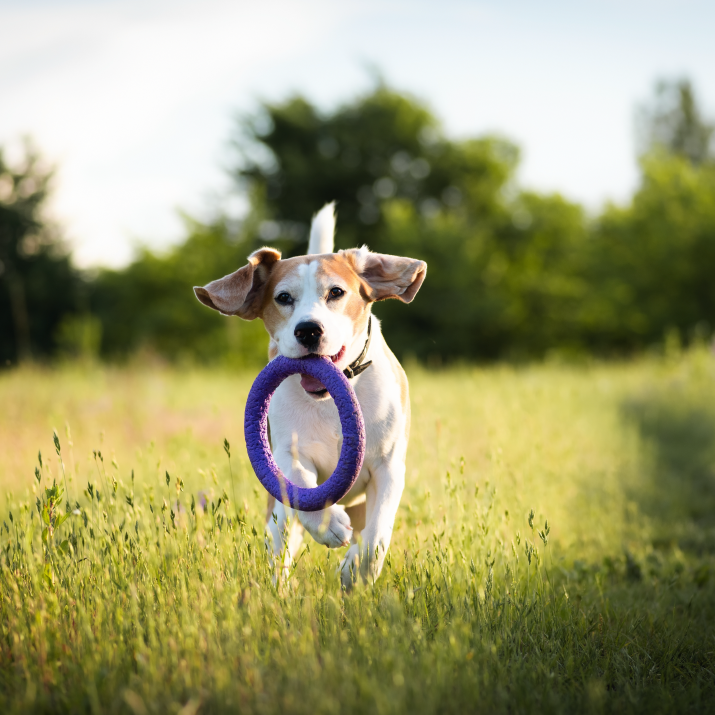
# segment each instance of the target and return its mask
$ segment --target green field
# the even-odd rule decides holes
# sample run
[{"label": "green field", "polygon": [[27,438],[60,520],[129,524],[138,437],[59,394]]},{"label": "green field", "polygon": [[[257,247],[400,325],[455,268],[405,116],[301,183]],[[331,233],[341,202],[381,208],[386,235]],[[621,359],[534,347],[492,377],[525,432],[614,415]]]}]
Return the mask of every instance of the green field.
[{"label": "green field", "polygon": [[[174,713],[611,712],[715,712],[715,358],[704,349],[628,363],[455,369],[438,373],[411,368],[413,424],[405,490],[386,567],[378,583],[342,594],[336,572],[341,553],[310,543],[303,551],[288,582],[275,588],[264,545],[265,496],[248,466],[242,442],[242,408],[253,374],[155,367],[23,369],[0,374],[1,575],[0,712]],[[68,501],[54,502],[65,487],[73,511],[62,524]],[[207,495],[206,511],[199,508],[199,491]],[[222,444],[231,442],[231,466]],[[52,442],[57,430],[62,460]]]}]

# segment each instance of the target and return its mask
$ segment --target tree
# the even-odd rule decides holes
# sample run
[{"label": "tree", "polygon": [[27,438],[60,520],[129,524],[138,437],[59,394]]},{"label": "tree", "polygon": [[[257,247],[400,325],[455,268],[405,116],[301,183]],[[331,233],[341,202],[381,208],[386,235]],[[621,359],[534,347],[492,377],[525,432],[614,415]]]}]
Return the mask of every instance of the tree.
[{"label": "tree", "polygon": [[379,84],[374,90],[326,115],[300,96],[280,104],[265,104],[258,116],[241,124],[237,143],[243,157],[233,173],[241,187],[248,191],[255,209],[263,213],[265,220],[260,228],[263,239],[280,244],[287,255],[304,252],[310,218],[324,203],[336,200],[340,217],[337,241],[340,248],[366,243],[375,250],[384,250],[384,206],[391,200],[405,199],[418,207],[422,215],[432,215],[445,206],[452,207],[462,204],[481,214],[492,213],[496,195],[510,179],[519,154],[510,142],[493,138],[456,143],[443,138],[438,121],[421,102]]},{"label": "tree", "polygon": [[711,149],[714,124],[705,118],[699,107],[691,82],[684,80],[658,82],[652,102],[640,111],[641,183],[629,204],[621,207],[608,206],[594,223],[584,257],[591,289],[581,308],[579,324],[585,340],[592,350],[630,352],[660,342],[668,331],[675,329],[686,339],[692,334],[709,334],[715,324],[715,283],[712,279],[712,267],[715,263],[715,165]]},{"label": "tree", "polygon": [[712,268],[715,262],[715,164],[693,165],[687,158],[655,152],[641,159],[642,183],[628,207],[608,207],[594,226],[590,246],[590,281],[593,288],[583,315],[583,330],[595,350],[616,348],[622,351],[632,351],[661,341],[668,330],[677,329],[685,339],[695,333],[709,334],[715,324],[715,282]]},{"label": "tree", "polygon": [[55,332],[64,315],[77,310],[81,284],[80,276],[72,267],[68,252],[56,228],[44,218],[43,211],[53,172],[44,165],[32,144],[26,140],[22,159],[13,167],[6,161],[4,151],[0,149],[0,364],[19,362],[35,357],[50,355],[56,347]]},{"label": "tree", "polygon": [[696,166],[712,159],[712,141],[715,125],[705,119],[698,104],[692,84],[686,79],[678,80],[662,80],[657,83],[654,96],[650,103],[641,108],[639,116],[641,152],[647,154],[658,148],[676,156],[684,158]]},{"label": "tree", "polygon": [[518,193],[513,183],[519,155],[517,148],[507,140],[492,136],[455,141],[444,136],[439,123],[424,104],[383,84],[330,113],[322,113],[305,99],[297,96],[281,104],[265,104],[254,120],[241,123],[239,144],[244,156],[233,174],[252,199],[255,214],[264,218],[259,228],[262,238],[291,256],[305,251],[310,216],[327,201],[338,200],[338,248],[365,244],[379,252],[414,256],[428,261],[428,278],[409,310],[400,305],[380,304],[375,311],[385,321],[391,344],[398,353],[439,360],[493,358],[508,354],[539,355],[570,326],[564,314],[557,329],[555,316],[564,312],[555,304],[574,287],[561,271],[584,232],[582,211],[560,198]]}]

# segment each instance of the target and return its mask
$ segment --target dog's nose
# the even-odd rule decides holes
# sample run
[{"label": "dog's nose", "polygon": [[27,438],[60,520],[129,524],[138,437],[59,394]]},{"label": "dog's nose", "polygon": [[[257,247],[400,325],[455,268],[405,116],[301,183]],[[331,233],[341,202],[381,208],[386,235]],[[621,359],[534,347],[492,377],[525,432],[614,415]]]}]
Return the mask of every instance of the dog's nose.
[{"label": "dog's nose", "polygon": [[323,333],[323,329],[321,325],[315,322],[308,321],[298,323],[294,331],[294,335],[299,343],[310,350],[316,347]]}]

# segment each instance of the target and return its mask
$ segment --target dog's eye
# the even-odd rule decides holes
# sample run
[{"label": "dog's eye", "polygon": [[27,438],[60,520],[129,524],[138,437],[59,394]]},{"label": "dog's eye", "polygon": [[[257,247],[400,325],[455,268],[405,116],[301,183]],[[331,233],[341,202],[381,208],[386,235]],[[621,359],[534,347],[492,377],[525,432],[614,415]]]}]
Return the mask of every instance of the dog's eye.
[{"label": "dog's eye", "polygon": [[336,286],[336,287],[331,288],[329,292],[329,297],[333,299],[336,299],[342,297],[345,293],[345,291],[341,288]]},{"label": "dog's eye", "polygon": [[293,301],[293,300],[290,294],[286,292],[282,292],[275,296],[276,302],[282,305],[290,305]]}]

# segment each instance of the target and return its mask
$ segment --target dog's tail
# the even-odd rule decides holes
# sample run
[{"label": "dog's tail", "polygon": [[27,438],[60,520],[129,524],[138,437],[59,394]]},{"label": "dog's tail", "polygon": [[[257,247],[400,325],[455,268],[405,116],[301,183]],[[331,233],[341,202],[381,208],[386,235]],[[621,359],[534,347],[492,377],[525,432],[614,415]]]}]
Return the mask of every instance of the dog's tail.
[{"label": "dog's tail", "polygon": [[307,254],[319,254],[332,253],[334,248],[335,214],[335,202],[331,202],[323,207],[313,218],[311,226],[309,242]]}]

